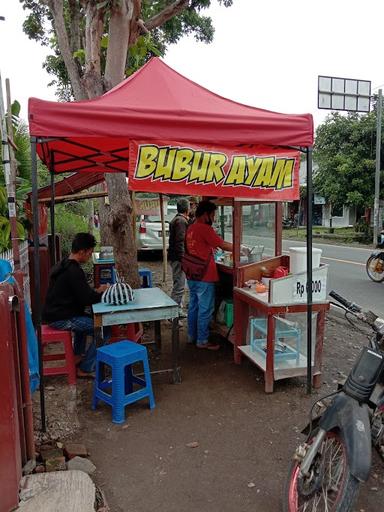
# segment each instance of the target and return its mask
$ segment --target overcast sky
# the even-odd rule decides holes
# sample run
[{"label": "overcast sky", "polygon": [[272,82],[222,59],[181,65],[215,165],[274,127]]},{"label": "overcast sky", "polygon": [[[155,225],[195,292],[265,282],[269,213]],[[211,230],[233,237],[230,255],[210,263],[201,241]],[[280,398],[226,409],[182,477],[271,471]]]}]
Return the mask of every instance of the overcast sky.
[{"label": "overcast sky", "polygon": [[[322,121],[328,112],[317,110],[317,75],[325,75],[372,80],[373,91],[384,84],[382,27],[384,10],[384,3],[378,0],[288,0],[234,0],[234,5],[230,8],[219,7],[216,1],[207,13],[212,17],[216,31],[214,41],[211,45],[199,44],[192,38],[186,38],[168,50],[165,61],[182,74],[217,93],[234,100],[261,108],[287,113],[313,113],[316,125]],[[5,16],[6,20],[0,22],[0,69],[3,79],[11,79],[12,97],[22,104],[22,117],[27,118],[27,99],[32,96],[55,101],[54,90],[47,85],[51,79],[41,66],[47,51],[27,38],[22,31],[22,23],[25,15],[18,0],[0,0],[0,16]]]}]

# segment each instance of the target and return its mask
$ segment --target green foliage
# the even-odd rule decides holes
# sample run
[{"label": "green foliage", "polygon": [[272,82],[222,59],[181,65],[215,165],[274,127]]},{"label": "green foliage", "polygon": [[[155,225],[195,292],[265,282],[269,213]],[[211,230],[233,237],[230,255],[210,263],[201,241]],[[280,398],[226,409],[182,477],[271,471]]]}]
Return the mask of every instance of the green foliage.
[{"label": "green foliage", "polygon": [[316,192],[324,196],[328,202],[334,205],[353,205],[357,207],[367,207],[372,206],[374,193],[376,119],[375,111],[366,115],[361,115],[354,113],[349,113],[345,116],[338,113],[332,113],[317,129],[314,152],[314,160],[318,166],[314,180]]},{"label": "green foliage", "polygon": [[[4,186],[0,186],[0,253],[10,248],[11,246],[11,241],[10,237],[11,233],[11,228],[10,223],[8,215],[7,193]],[[17,230],[19,238],[24,239],[25,237],[25,230],[22,224],[17,220]]]},{"label": "green foliage", "polygon": [[[20,118],[20,105],[18,101],[14,101],[11,108],[12,112],[13,140],[16,147],[15,156],[17,169],[16,188],[16,198],[20,201],[24,200],[26,195],[31,189],[31,153],[29,132],[27,124]],[[38,160],[38,176],[39,186],[46,186],[49,182],[49,173],[46,167]],[[5,185],[3,166],[0,159],[0,185]]]},{"label": "green foliage", "polygon": [[157,46],[150,35],[149,33],[144,36],[140,36],[135,44],[129,48],[128,57],[128,66],[126,69],[126,75],[128,76],[136,71],[152,56],[162,56],[163,54],[161,48],[161,44]]},{"label": "green foliage", "polygon": [[[15,154],[17,172],[16,181],[16,191],[17,223],[18,237],[23,240],[26,236],[26,231],[25,227],[28,223],[24,212],[23,205],[27,195],[31,190],[31,156],[29,132],[27,124],[19,117],[20,113],[20,105],[18,101],[14,101],[11,108],[12,114],[13,140],[16,147]],[[8,211],[7,194],[5,184],[4,169],[0,158],[0,252],[10,248],[11,247],[10,232],[10,225],[8,215]],[[40,185],[46,185],[49,181],[49,174],[45,166],[39,160],[38,167],[38,179]]]},{"label": "green foliage", "polygon": [[[68,205],[57,205],[55,215],[55,230],[61,237],[62,250],[63,256],[68,256],[71,250],[72,241],[76,233],[81,232],[88,232],[88,223],[86,217],[75,212]],[[78,202],[73,204],[79,205],[82,203]]]},{"label": "green foliage", "polygon": [[364,218],[362,218],[355,224],[354,228],[357,233],[361,233],[361,235],[362,235],[360,239],[361,243],[365,243],[370,244],[372,243],[373,234],[373,230],[371,226],[368,224]]},{"label": "green foliage", "polygon": [[[127,76],[131,74],[138,69],[152,56],[164,56],[169,45],[177,43],[184,35],[193,35],[197,41],[208,43],[212,42],[214,34],[214,29],[211,18],[201,13],[212,4],[212,0],[190,0],[187,7],[180,13],[149,33],[141,36],[128,50],[126,72]],[[49,85],[56,87],[56,94],[60,100],[67,101],[73,99],[72,87],[58,46],[54,30],[52,17],[46,0],[19,0],[27,12],[27,16],[23,24],[23,29],[30,39],[34,39],[42,44],[51,48],[52,54],[47,57],[43,65],[46,70],[53,78]],[[142,0],[141,18],[146,21],[159,13],[170,4],[170,0]],[[104,68],[108,41],[109,10],[111,9],[115,0],[101,0],[96,7],[108,9],[105,18],[104,34],[101,41],[101,63]],[[86,2],[78,0],[72,0],[73,4],[80,5],[81,23],[79,27],[81,42],[85,43],[85,8]],[[73,55],[82,76],[84,71],[85,55],[85,48],[74,48]],[[64,0],[64,15],[68,31],[70,31],[70,9],[68,0]],[[233,0],[217,0],[219,4],[229,8],[232,4]]]}]

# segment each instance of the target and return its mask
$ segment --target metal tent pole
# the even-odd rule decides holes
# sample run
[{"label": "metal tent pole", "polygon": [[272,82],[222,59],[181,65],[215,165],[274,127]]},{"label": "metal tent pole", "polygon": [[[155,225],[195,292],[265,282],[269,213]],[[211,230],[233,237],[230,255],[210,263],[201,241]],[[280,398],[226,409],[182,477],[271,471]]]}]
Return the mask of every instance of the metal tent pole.
[{"label": "metal tent pole", "polygon": [[167,274],[167,256],[166,235],[166,230],[164,214],[164,207],[163,194],[159,193],[160,213],[162,230],[162,234],[163,256],[163,277],[162,282],[164,283],[166,282]]},{"label": "metal tent pole", "polygon": [[[55,181],[53,167],[53,163],[50,171],[51,177],[51,196],[50,209],[51,243],[51,266],[55,265],[56,261],[56,251],[55,228]],[[51,152],[51,161],[53,161],[54,156]]]},{"label": "metal tent pole", "polygon": [[307,248],[307,393],[311,395],[312,389],[312,196],[313,192],[312,181],[312,147],[308,147],[306,151],[307,159],[307,211],[306,220],[307,224],[306,228]]},{"label": "metal tent pole", "polygon": [[36,153],[36,137],[31,137],[31,163],[32,185],[32,205],[33,227],[34,259],[34,297],[35,301],[34,308],[34,323],[37,334],[38,344],[39,364],[40,384],[39,388],[40,392],[41,428],[44,433],[46,430],[45,398],[44,391],[43,363],[42,356],[41,329],[41,315],[40,292],[40,272],[39,247],[40,243],[39,238],[39,221],[38,198],[37,156]]}]

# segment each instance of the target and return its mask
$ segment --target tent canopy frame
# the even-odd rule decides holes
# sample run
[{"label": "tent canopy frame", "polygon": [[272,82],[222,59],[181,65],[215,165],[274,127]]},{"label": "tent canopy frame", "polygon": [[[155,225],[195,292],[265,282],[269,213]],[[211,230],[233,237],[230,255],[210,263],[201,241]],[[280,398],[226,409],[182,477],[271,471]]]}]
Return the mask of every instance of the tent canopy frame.
[{"label": "tent canopy frame", "polygon": [[[35,291],[35,297],[40,297],[39,224],[37,164],[37,153],[49,167],[51,174],[51,221],[54,228],[55,181],[53,176],[58,173],[113,172],[128,172],[129,140],[179,140],[181,132],[183,142],[206,142],[233,146],[259,144],[271,147],[296,149],[307,155],[307,279],[312,283],[312,162],[313,120],[311,114],[297,115],[281,114],[243,105],[221,97],[189,80],[170,68],[158,58],[153,58],[137,72],[100,98],[66,104],[29,99],[29,114],[31,141],[32,197]],[[312,321],[312,287],[308,286],[307,300],[307,392],[311,393],[312,379]],[[46,429],[44,390],[44,381],[42,373],[41,332],[41,306],[38,300],[35,309],[34,320],[38,335],[41,383],[40,388],[41,417],[42,431]],[[159,98],[154,98],[152,90],[155,81],[160,92]],[[102,116],[108,114],[109,126],[102,124]],[[158,124],[153,128],[153,123],[158,119]],[[118,109],[119,98],[123,101]],[[121,136],[122,127],[125,133]]]}]

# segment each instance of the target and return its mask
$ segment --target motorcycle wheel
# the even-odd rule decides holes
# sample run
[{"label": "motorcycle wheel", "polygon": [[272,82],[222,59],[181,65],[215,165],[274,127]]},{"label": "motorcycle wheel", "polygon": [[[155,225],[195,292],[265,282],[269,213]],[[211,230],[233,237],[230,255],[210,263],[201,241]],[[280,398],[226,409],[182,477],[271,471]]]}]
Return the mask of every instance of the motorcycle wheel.
[{"label": "motorcycle wheel", "polygon": [[369,277],[375,282],[383,282],[384,280],[384,263],[380,258],[380,266],[383,270],[382,271],[378,271],[376,270],[378,263],[379,258],[378,258],[374,256],[370,256],[367,261],[366,266],[366,270]]},{"label": "motorcycle wheel", "polygon": [[350,512],[357,497],[359,486],[358,480],[351,475],[349,468],[346,448],[343,440],[338,433],[328,432],[322,444],[318,454],[315,458],[311,467],[309,478],[300,475],[300,462],[294,461],[291,465],[284,492],[284,512]]}]

